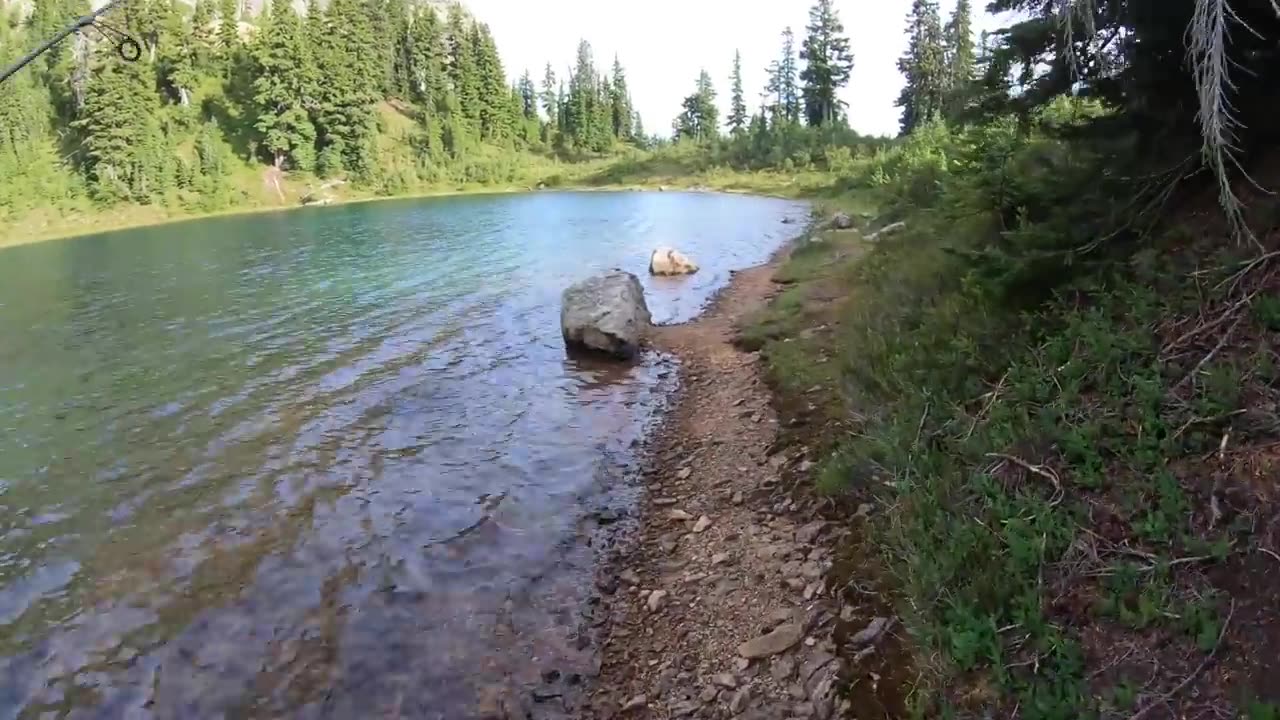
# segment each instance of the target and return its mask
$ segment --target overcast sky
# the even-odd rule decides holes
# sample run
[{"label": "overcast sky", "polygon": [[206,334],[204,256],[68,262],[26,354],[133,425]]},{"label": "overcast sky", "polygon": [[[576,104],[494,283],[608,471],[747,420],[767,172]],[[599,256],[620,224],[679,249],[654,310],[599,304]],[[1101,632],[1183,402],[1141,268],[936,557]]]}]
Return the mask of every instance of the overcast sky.
[{"label": "overcast sky", "polygon": [[[598,67],[610,67],[616,52],[627,72],[633,99],[649,133],[667,133],[685,95],[691,93],[701,67],[712,74],[722,108],[727,106],[734,49],[742,51],[745,90],[749,108],[756,109],[765,80],[764,68],[780,53],[781,31],[789,24],[797,34],[797,47],[803,36],[811,0],[652,0],[634,4],[609,0],[465,0],[476,17],[491,26],[508,73],[517,78],[527,67],[540,85],[545,63],[550,61],[559,76],[566,77],[581,37],[592,43]],[[912,0],[835,0],[856,58],[852,78],[842,97],[849,105],[851,126],[864,133],[897,134],[899,111],[894,104],[903,82],[895,63],[906,47],[905,20]],[[975,32],[1000,25],[980,10],[986,0],[975,0]],[[956,0],[940,0],[945,21]]]}]

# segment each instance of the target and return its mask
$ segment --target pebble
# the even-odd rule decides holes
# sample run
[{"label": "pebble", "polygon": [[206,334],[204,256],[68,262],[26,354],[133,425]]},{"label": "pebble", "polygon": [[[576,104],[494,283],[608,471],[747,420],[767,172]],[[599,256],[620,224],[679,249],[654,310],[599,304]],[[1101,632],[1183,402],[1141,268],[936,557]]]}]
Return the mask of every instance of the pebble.
[{"label": "pebble", "polygon": [[664,605],[669,593],[665,590],[655,590],[649,594],[646,604],[650,612],[656,612]]},{"label": "pebble", "polygon": [[637,573],[633,569],[628,569],[621,572],[618,577],[621,580],[632,586],[636,586],[639,585],[641,581]]},{"label": "pebble", "polygon": [[721,552],[713,555],[710,562],[712,566],[717,566],[728,562],[730,558],[730,554],[726,552]]},{"label": "pebble", "polygon": [[713,684],[728,689],[736,689],[738,685],[736,677],[731,673],[718,673],[712,677]]},{"label": "pebble", "polygon": [[739,646],[738,651],[741,656],[750,659],[766,657],[784,652],[799,643],[802,638],[803,630],[798,623],[786,623],[777,627],[767,634],[754,638],[743,643]]},{"label": "pebble", "polygon": [[773,660],[770,669],[770,674],[773,679],[779,682],[784,682],[790,679],[794,675],[796,668],[796,662],[794,658],[788,657],[780,657]]},{"label": "pebble", "polygon": [[668,497],[663,497],[661,498],[656,498],[653,502],[655,506],[665,507],[674,505],[678,502],[676,498]]},{"label": "pebble", "polygon": [[690,477],[692,473],[692,469],[687,466],[680,469],[677,474],[677,478],[681,480],[686,480]]},{"label": "pebble", "polygon": [[695,524],[692,530],[694,534],[700,534],[709,528],[712,524],[712,520],[706,515],[702,515]]},{"label": "pebble", "polygon": [[705,704],[713,702],[718,695],[719,691],[714,687],[706,687],[701,693],[699,697],[700,701]]},{"label": "pebble", "polygon": [[685,521],[692,520],[693,516],[681,509],[672,509],[667,512],[667,518],[676,521]]},{"label": "pebble", "polygon": [[732,714],[736,715],[741,713],[745,710],[750,699],[750,689],[745,686],[736,692],[731,699],[729,705],[729,709]]},{"label": "pebble", "polygon": [[737,505],[741,505],[744,501],[744,494],[740,491],[736,491],[733,495],[731,500],[732,504]]},{"label": "pebble", "polygon": [[648,706],[648,697],[642,693],[633,697],[624,704],[621,709],[622,713]]},{"label": "pebble", "polygon": [[807,545],[813,543],[818,537],[826,526],[826,521],[818,520],[809,523],[799,528],[795,534],[795,542]]}]

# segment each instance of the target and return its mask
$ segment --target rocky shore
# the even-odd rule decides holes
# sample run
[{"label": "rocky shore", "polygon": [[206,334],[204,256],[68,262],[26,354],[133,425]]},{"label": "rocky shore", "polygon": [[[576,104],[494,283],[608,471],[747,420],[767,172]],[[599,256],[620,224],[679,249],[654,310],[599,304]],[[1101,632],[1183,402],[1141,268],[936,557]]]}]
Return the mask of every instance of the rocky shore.
[{"label": "rocky shore", "polygon": [[828,587],[837,545],[847,530],[823,521],[804,491],[789,487],[784,478],[805,477],[814,462],[807,447],[782,443],[770,391],[763,379],[758,357],[734,346],[736,327],[777,292],[772,277],[781,257],[772,263],[739,273],[711,308],[693,323],[658,329],[655,346],[680,358],[683,390],[652,444],[637,535],[602,570],[596,582],[601,596],[594,613],[602,649],[601,668],[578,715],[585,718],[832,718],[848,709],[837,690],[850,662],[873,653],[893,630],[893,620],[839,604],[843,588]]}]

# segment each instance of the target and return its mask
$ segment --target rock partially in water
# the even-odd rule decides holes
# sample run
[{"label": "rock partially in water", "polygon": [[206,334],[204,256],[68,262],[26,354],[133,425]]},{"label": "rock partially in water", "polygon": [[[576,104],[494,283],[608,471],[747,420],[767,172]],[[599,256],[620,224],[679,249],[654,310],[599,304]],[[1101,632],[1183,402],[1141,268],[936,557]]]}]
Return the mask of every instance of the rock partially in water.
[{"label": "rock partially in water", "polygon": [[651,316],[645,300],[643,288],[635,275],[618,269],[586,279],[567,288],[562,295],[561,322],[563,337],[568,348],[592,351],[624,359],[632,358],[639,349],[642,336],[651,323]]},{"label": "rock partially in water", "polygon": [[689,258],[675,249],[666,247],[659,247],[652,252],[649,268],[651,275],[668,276],[693,274],[699,270],[699,266]]}]

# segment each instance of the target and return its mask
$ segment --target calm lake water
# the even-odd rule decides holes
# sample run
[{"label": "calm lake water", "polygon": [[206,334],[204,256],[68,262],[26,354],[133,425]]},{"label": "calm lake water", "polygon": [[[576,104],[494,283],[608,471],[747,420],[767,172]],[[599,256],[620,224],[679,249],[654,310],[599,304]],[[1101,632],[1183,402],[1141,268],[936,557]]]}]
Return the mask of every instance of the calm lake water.
[{"label": "calm lake water", "polygon": [[[201,221],[0,250],[0,718],[468,718],[515,696],[547,699],[591,662],[582,614],[590,589],[593,529],[631,499],[634,447],[675,379],[668,363],[652,358],[633,367],[584,366],[566,358],[558,329],[559,294],[566,285],[602,268],[621,267],[642,277],[656,322],[689,320],[734,270],[761,262],[798,227],[808,208],[786,201],[710,194],[654,193],[552,193],[390,202]],[[689,279],[651,279],[644,273],[652,247],[673,244],[699,260],[704,270]]]}]

